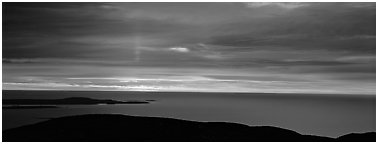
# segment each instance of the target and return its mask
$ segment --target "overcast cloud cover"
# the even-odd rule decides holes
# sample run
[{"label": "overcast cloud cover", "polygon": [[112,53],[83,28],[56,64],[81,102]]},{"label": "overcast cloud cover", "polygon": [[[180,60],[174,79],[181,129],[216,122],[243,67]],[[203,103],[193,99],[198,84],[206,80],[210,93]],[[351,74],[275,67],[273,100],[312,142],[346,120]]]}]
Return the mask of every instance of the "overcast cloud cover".
[{"label": "overcast cloud cover", "polygon": [[114,90],[232,92],[325,93],[375,94],[376,24],[376,3],[352,3],[3,3],[3,89],[37,89],[60,90]]}]

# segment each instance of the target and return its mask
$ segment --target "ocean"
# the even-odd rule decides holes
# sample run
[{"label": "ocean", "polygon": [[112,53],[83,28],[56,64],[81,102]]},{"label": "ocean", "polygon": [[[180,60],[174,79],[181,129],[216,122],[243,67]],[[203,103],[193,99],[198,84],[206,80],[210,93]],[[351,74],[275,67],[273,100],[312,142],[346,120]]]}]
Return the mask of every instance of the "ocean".
[{"label": "ocean", "polygon": [[374,95],[346,95],[324,94],[282,94],[260,93],[207,93],[185,92],[137,92],[115,91],[17,91],[3,90],[3,99],[55,99],[71,97],[85,97],[99,99],[128,100],[157,100],[147,104],[127,104],[105,105],[65,105],[61,108],[29,109],[2,109],[2,124],[3,130],[13,128],[46,120],[50,118],[72,115],[87,114],[121,114],[137,116],[165,117],[172,118],[196,121],[232,122],[244,124],[252,126],[273,126],[293,130],[299,133],[322,136],[335,137],[350,133],[367,132],[376,131],[376,101]]}]

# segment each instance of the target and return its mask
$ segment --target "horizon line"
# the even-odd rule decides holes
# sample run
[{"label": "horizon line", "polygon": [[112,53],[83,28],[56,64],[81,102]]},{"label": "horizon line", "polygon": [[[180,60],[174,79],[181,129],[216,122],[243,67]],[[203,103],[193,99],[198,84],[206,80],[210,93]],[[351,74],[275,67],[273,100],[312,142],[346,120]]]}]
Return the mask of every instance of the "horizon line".
[{"label": "horizon line", "polygon": [[297,94],[316,95],[316,94],[323,95],[357,95],[372,96],[376,97],[376,94],[372,94],[346,93],[310,93],[292,92],[238,92],[230,91],[228,92],[224,91],[220,92],[210,91],[164,91],[160,90],[154,91],[148,91],[128,90],[64,90],[44,89],[33,89],[35,90],[29,89],[22,90],[10,89],[1,89],[4,91],[62,91],[81,92],[134,92],[153,93],[224,93],[233,94],[231,93],[240,94]]}]

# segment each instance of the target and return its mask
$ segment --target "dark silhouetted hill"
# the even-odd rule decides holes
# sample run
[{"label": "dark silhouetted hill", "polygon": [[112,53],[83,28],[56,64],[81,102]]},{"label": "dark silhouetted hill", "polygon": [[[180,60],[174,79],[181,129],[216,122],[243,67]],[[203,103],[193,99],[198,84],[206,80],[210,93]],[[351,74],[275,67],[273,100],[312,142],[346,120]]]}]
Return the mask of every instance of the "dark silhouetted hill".
[{"label": "dark silhouetted hill", "polygon": [[299,141],[303,142],[322,141],[335,141],[342,140],[349,141],[350,137],[354,141],[375,141],[375,133],[371,133],[356,135],[349,135],[343,136],[338,139],[317,136],[303,135],[293,131],[269,126],[262,126],[252,127],[245,125],[233,123],[217,122],[197,122],[167,118],[145,117],[106,114],[106,115],[97,114],[95,115],[89,115],[71,116],[53,119],[35,124],[7,130],[3,131],[3,141],[10,142],[20,142],[24,141],[37,142],[41,141],[62,142],[74,142],[91,141],[102,142],[106,141],[149,142],[175,141],[180,142],[190,142],[194,141],[198,142],[215,141],[221,142],[238,141],[251,141],[256,142],[260,141],[273,142],[278,142]]},{"label": "dark silhouetted hill", "polygon": [[375,142],[376,140],[376,133],[374,132],[370,132],[366,133],[353,133],[341,136],[337,138],[340,141],[357,142]]}]

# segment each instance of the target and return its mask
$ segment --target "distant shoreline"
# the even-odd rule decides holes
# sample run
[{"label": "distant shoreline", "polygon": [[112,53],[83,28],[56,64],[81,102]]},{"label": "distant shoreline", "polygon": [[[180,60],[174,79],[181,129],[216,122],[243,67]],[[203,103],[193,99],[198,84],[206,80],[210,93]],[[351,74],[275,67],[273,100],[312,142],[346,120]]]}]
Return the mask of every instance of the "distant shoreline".
[{"label": "distant shoreline", "polygon": [[30,105],[39,106],[60,105],[90,105],[109,104],[147,104],[151,103],[148,101],[156,101],[154,100],[132,100],[122,101],[107,99],[97,99],[82,97],[67,97],[69,98],[55,99],[3,99],[2,102],[3,105],[18,106],[26,106]]}]

